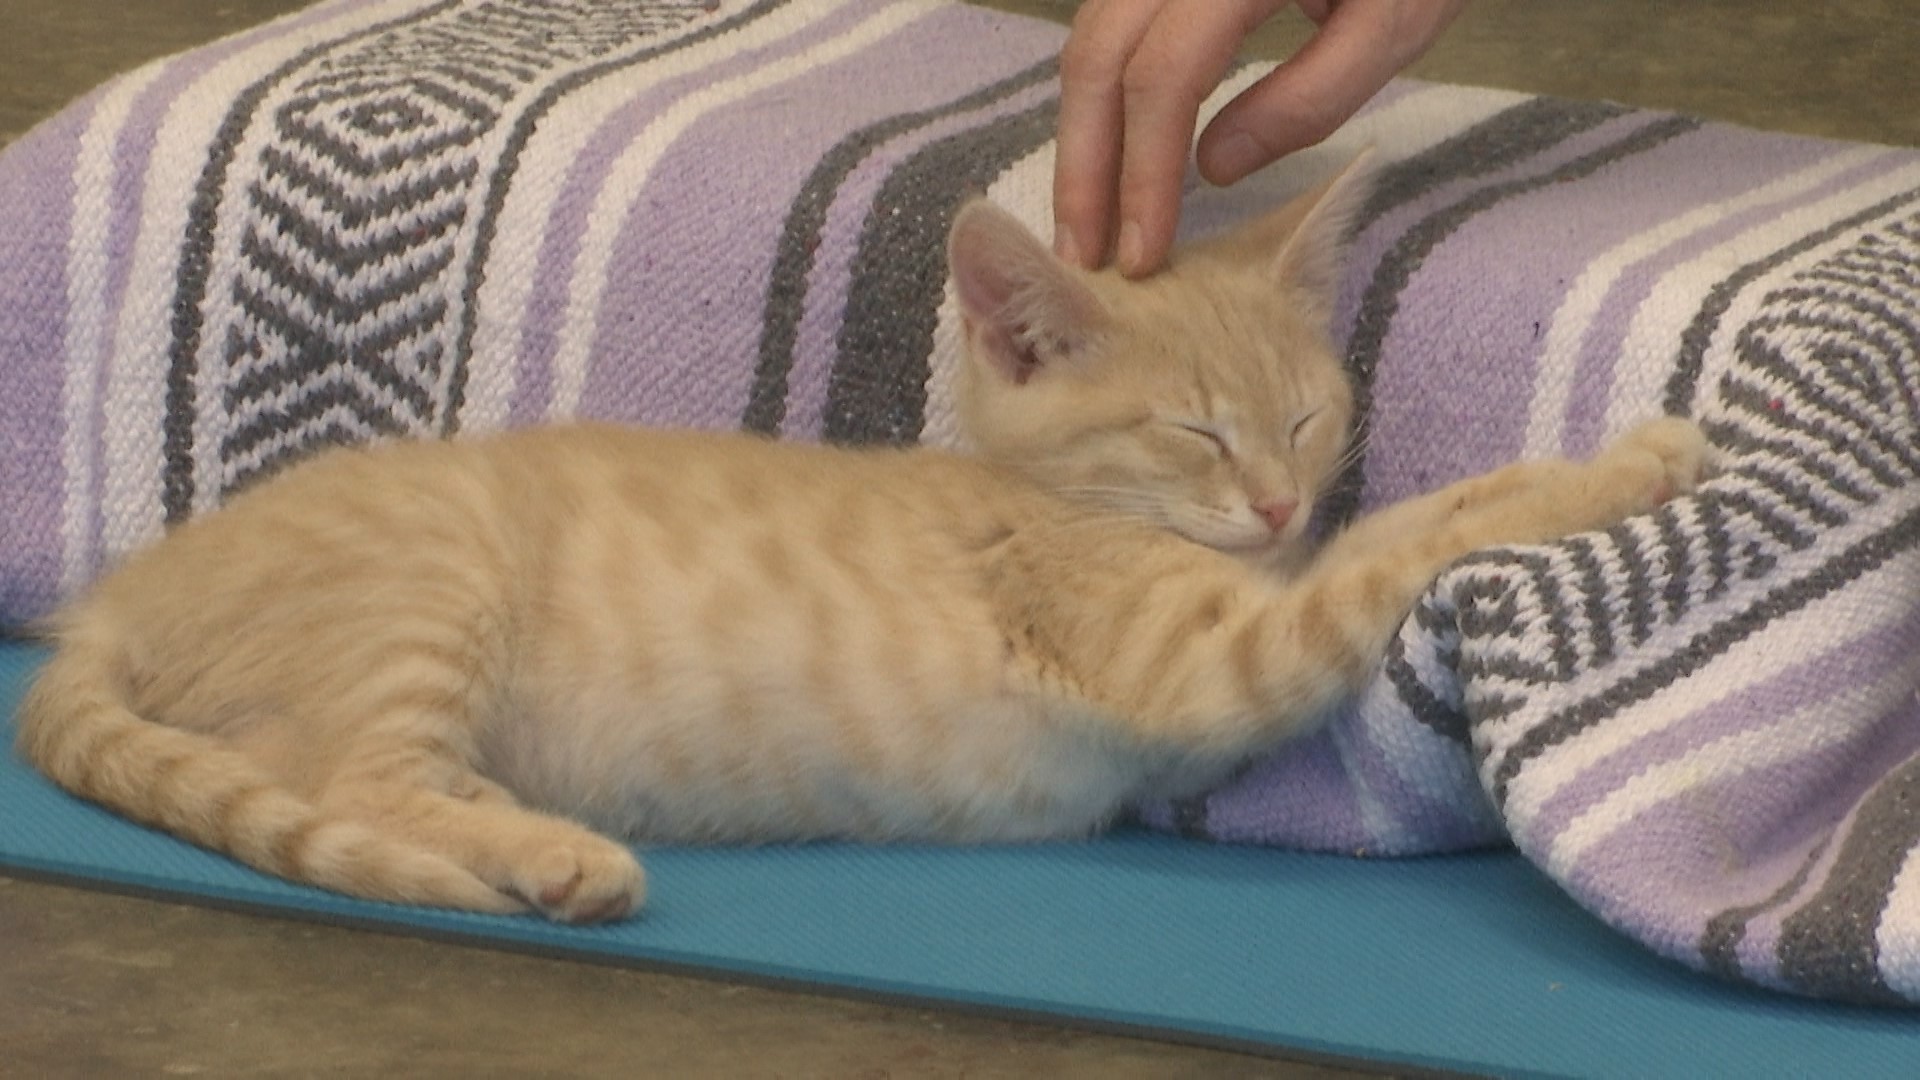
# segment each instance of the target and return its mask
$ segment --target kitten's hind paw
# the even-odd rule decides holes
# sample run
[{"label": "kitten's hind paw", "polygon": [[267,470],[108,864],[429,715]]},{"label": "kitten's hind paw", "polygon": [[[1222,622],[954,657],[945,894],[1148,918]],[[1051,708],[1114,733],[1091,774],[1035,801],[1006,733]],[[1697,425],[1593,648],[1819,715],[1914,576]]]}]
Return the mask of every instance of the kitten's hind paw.
[{"label": "kitten's hind paw", "polygon": [[644,873],[629,849],[609,840],[591,834],[541,850],[522,871],[517,889],[526,900],[557,921],[581,924],[620,920],[638,910],[645,897]]},{"label": "kitten's hind paw", "polygon": [[1647,492],[1649,508],[1694,491],[1706,471],[1710,446],[1705,435],[1696,423],[1689,419],[1668,416],[1647,421],[1635,427],[1610,446],[1604,456],[1631,461],[1650,454],[1659,464],[1660,474],[1652,489]]}]

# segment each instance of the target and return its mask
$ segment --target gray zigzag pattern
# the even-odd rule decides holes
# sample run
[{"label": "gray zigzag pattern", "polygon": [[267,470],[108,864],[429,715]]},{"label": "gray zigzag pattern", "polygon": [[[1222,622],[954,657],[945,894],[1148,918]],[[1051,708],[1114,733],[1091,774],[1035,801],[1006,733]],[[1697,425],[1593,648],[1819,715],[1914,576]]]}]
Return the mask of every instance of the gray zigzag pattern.
[{"label": "gray zigzag pattern", "polygon": [[449,372],[458,340],[458,272],[472,253],[475,198],[486,181],[483,142],[523,107],[537,84],[685,24],[704,13],[699,3],[494,0],[463,7],[325,52],[304,66],[269,119],[270,134],[238,196],[247,213],[236,263],[228,273],[231,318],[209,329],[232,373],[224,405],[233,423],[219,450],[229,490],[317,444],[385,435],[437,432],[449,408]]},{"label": "gray zigzag pattern", "polygon": [[[1614,529],[1593,545],[1596,557],[1615,564],[1598,572],[1561,574],[1558,604],[1543,595],[1538,601],[1578,635],[1571,648],[1585,658],[1581,671],[1605,667],[1612,641],[1625,640],[1726,594],[1744,581],[1766,577],[1784,560],[1811,547],[1822,534],[1845,527],[1865,509],[1920,478],[1919,346],[1913,327],[1920,319],[1920,218],[1883,226],[1764,297],[1759,312],[1736,336],[1733,366],[1718,385],[1717,418],[1707,425],[1715,442],[1730,458],[1728,471],[1696,496],[1668,507],[1648,520]],[[1493,753],[1487,771],[1502,802],[1508,783],[1533,757],[1643,695],[1642,675],[1628,673],[1575,707],[1542,721]],[[1632,566],[1663,579],[1659,598],[1624,587],[1636,578]],[[1507,652],[1492,634],[1482,642],[1496,659]],[[1558,546],[1557,555],[1576,551],[1584,540]],[[1496,672],[1493,688],[1506,689]]]},{"label": "gray zigzag pattern", "polygon": [[[1902,486],[1920,480],[1920,217],[1881,226],[1764,297],[1760,311],[1737,335],[1733,368],[1717,386],[1717,417],[1706,426],[1732,467],[1700,494],[1600,535],[1573,539],[1536,556],[1494,551],[1465,562],[1413,615],[1424,637],[1442,636],[1461,652],[1455,667],[1467,685],[1465,707],[1475,723],[1495,723],[1523,708],[1540,687],[1608,666],[1623,648],[1646,642],[1661,626],[1767,572]],[[1535,726],[1494,751],[1487,771],[1502,802],[1507,784],[1537,753],[1638,698],[1628,675],[1580,706]],[[1413,715],[1437,731],[1464,740],[1469,720],[1440,705],[1449,695],[1390,659],[1388,673]]]}]

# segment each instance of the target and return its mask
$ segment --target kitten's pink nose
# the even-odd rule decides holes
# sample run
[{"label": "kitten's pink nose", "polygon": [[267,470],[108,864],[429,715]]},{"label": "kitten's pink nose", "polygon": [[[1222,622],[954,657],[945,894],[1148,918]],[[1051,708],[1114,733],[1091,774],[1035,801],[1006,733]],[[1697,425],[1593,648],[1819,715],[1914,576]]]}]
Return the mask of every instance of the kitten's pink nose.
[{"label": "kitten's pink nose", "polygon": [[1298,506],[1297,500],[1278,499],[1269,502],[1253,505],[1254,512],[1265,521],[1275,533],[1281,532],[1290,521]]}]

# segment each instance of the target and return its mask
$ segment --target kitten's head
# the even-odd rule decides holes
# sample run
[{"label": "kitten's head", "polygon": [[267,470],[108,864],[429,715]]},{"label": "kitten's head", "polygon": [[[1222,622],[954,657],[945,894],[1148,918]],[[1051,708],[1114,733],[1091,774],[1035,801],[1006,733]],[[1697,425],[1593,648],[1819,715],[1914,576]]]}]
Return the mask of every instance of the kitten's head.
[{"label": "kitten's head", "polygon": [[1353,406],[1351,386],[1327,336],[1348,226],[1367,189],[1365,163],[1357,161],[1333,180],[1245,227],[1177,251],[1166,270],[1138,282],[1064,265],[1015,218],[981,200],[964,207],[954,222],[949,245],[950,269],[963,317],[969,359],[958,377],[959,406],[966,431],[981,453],[1075,499],[1152,522],[1206,546],[1261,562],[1279,559],[1301,539],[1318,495],[1335,474],[1348,445]]}]

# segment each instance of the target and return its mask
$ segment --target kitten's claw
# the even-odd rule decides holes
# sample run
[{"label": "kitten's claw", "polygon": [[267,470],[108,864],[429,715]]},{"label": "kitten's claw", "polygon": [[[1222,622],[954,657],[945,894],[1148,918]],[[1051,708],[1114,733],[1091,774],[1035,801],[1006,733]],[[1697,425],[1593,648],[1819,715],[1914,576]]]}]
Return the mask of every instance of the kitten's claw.
[{"label": "kitten's claw", "polygon": [[1663,417],[1641,424],[1626,435],[1624,442],[1652,453],[1665,464],[1673,496],[1689,494],[1696,488],[1706,471],[1710,446],[1705,434],[1693,420],[1677,417]]},{"label": "kitten's claw", "polygon": [[1646,509],[1694,491],[1705,473],[1710,446],[1705,435],[1694,421],[1678,417],[1661,417],[1638,425],[1614,443],[1604,455],[1625,465],[1641,465],[1649,454],[1657,461],[1658,472],[1651,477],[1653,483],[1646,492]]},{"label": "kitten's claw", "polygon": [[578,924],[612,921],[627,917],[639,908],[645,895],[644,874],[629,849],[596,836],[549,847],[530,861],[518,886],[523,896],[554,920]]}]

